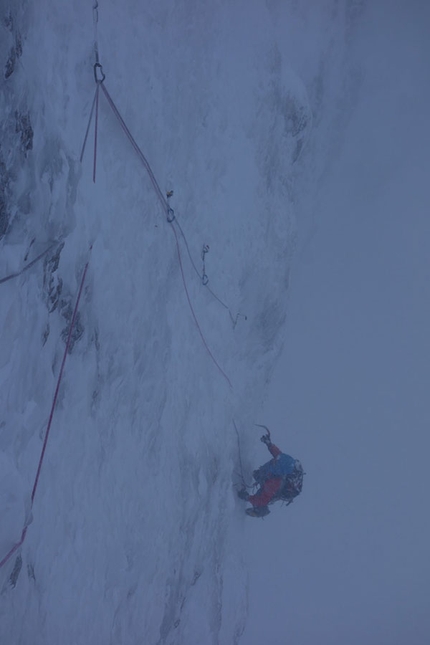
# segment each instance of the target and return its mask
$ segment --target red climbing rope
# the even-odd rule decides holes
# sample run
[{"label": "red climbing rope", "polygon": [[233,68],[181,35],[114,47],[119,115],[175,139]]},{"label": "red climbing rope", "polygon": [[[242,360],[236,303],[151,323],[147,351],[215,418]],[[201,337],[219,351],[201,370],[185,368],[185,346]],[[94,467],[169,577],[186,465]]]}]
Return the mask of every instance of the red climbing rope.
[{"label": "red climbing rope", "polygon": [[19,542],[14,545],[13,547],[0,563],[0,568],[4,567],[3,566],[19,548],[23,543],[25,539],[27,531],[27,527],[25,527],[22,532],[22,534]]},{"label": "red climbing rope", "polygon": [[168,212],[169,208],[167,201],[163,194],[150,165],[148,161],[140,148],[131,133],[105,86],[102,82],[101,87],[111,108],[118,120],[123,130],[141,161],[147,171],[158,197],[163,206],[165,211]]},{"label": "red climbing rope", "polygon": [[43,444],[40,458],[31,496],[31,504],[33,504],[38,484],[47,444],[51,428],[54,413],[65,364],[70,345],[71,338],[76,319],[79,304],[88,268],[89,261],[86,262],[83,273],[74,310],[71,321],[65,348],[58,378],[50,413],[46,432]]},{"label": "red climbing rope", "polygon": [[[55,390],[45,435],[40,456],[31,496],[31,509],[33,506],[35,497],[48,441],[60,386],[64,370],[66,359],[69,351],[72,334],[74,327],[80,301],[89,264],[89,259],[84,268],[75,306],[70,324],[69,331],[64,352]],[[4,565],[23,543],[25,539],[28,526],[24,527],[19,543],[15,544],[5,557],[0,562],[0,568]]]},{"label": "red climbing rope", "polygon": [[0,279],[0,285],[14,278],[19,276],[23,273],[29,269],[47,254],[56,246],[60,243],[58,242],[54,242],[46,249],[30,262],[20,270],[5,277]]}]

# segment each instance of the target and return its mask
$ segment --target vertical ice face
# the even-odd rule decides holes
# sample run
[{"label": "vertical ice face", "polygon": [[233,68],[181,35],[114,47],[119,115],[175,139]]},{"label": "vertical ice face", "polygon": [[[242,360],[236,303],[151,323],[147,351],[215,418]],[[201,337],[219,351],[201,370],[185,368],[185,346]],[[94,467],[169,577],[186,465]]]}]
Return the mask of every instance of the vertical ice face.
[{"label": "vertical ice face", "polygon": [[19,17],[21,5],[17,2],[14,7],[8,3],[2,3],[0,10],[1,37],[0,42],[0,119],[1,144],[0,149],[0,239],[5,235],[14,214],[13,189],[18,177],[19,171],[33,145],[33,131],[30,116],[25,98],[19,90],[16,80],[16,72],[22,52],[23,43]]},{"label": "vertical ice face", "polygon": [[[10,321],[0,340],[5,425],[0,428],[2,441],[19,446],[18,465],[30,489],[62,354],[71,308],[90,244],[93,248],[74,347],[65,370],[30,529],[22,551],[23,571],[12,594],[7,593],[0,629],[11,642],[35,637],[38,643],[132,642],[140,637],[147,642],[236,642],[242,632],[246,613],[246,574],[241,551],[243,520],[232,485],[238,457],[231,416],[239,414],[244,429],[255,419],[267,380],[280,349],[295,228],[292,167],[300,161],[312,123],[305,88],[271,39],[271,23],[265,7],[258,2],[244,13],[230,3],[207,4],[189,1],[173,6],[170,0],[100,4],[98,29],[101,60],[110,94],[146,156],[163,190],[173,188],[172,204],[197,263],[204,243],[211,247],[205,261],[211,287],[233,310],[242,312],[235,329],[225,308],[204,289],[193,272],[182,237],[180,243],[189,292],[208,344],[234,384],[231,393],[209,360],[191,316],[181,282],[175,243],[144,170],[101,93],[99,111],[96,185],[91,178],[93,129],[82,167],[77,162],[94,94],[92,2],[76,0],[62,5],[49,0],[41,12],[32,4],[15,5],[13,28],[8,18],[6,44],[0,52],[5,71],[1,96],[4,125],[0,180],[2,188],[4,268],[22,266],[29,251],[61,235],[65,242],[15,283],[9,282],[2,292],[3,315]],[[16,511],[10,517],[10,535],[26,520]],[[28,25],[21,49],[17,48],[18,24]],[[12,423],[24,413],[26,424]],[[4,478],[5,494],[12,479]]]},{"label": "vertical ice face", "polygon": [[[10,549],[20,540],[22,531],[24,527],[26,510],[26,499],[28,496],[23,480],[11,458],[4,452],[0,452],[0,514],[1,518],[0,529],[0,548],[1,560],[5,556]],[[6,575],[10,574],[11,567],[9,566],[0,570],[0,587],[4,583]]]}]

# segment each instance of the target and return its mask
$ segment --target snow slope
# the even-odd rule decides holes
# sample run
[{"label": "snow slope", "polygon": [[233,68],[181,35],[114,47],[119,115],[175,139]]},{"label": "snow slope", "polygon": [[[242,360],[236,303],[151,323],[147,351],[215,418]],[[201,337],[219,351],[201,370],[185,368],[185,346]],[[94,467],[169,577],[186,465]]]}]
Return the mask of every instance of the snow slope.
[{"label": "snow slope", "polygon": [[25,273],[1,285],[1,411],[0,432],[2,475],[1,557],[20,536],[23,516],[30,522],[29,501],[75,298],[85,263],[90,261],[76,331],[67,363],[27,536],[19,555],[1,569],[0,641],[15,644],[130,643],[237,643],[244,628],[247,609],[247,575],[241,552],[245,522],[231,484],[237,480],[237,445],[231,419],[237,418],[241,430],[255,419],[280,346],[295,226],[291,186],[292,168],[302,152],[311,123],[307,94],[299,78],[283,63],[273,39],[273,25],[266,7],[258,2],[175,2],[159,0],[100,3],[97,32],[107,88],[153,169],[163,191],[174,189],[172,203],[199,271],[202,244],[211,246],[205,262],[211,288],[233,313],[242,313],[234,327],[227,309],[202,286],[190,265],[183,239],[180,250],[189,293],[208,346],[231,381],[231,388],[204,348],[184,293],[174,237],[146,174],[104,98],[100,94],[96,184],[92,182],[92,140],[88,144],[82,167],[78,161],[95,89],[92,69],[94,29],[91,1],[29,3],[1,2],[2,64],[8,72],[1,85],[2,169],[1,277],[17,271],[56,240],[63,242]]}]

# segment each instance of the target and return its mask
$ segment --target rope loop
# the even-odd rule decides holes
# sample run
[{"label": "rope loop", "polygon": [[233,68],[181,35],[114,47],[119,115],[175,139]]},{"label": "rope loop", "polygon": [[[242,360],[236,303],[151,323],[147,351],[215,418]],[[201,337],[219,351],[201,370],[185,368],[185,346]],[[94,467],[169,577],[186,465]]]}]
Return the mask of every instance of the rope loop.
[{"label": "rope loop", "polygon": [[170,207],[168,207],[167,210],[167,222],[172,224],[175,219],[175,217],[174,210]]},{"label": "rope loop", "polygon": [[205,287],[208,284],[209,280],[209,279],[206,273],[205,272],[202,276],[202,283]]},{"label": "rope loop", "polygon": [[94,76],[96,84],[100,84],[103,83],[106,77],[103,71],[103,69],[102,65],[98,62],[97,61],[94,65]]}]

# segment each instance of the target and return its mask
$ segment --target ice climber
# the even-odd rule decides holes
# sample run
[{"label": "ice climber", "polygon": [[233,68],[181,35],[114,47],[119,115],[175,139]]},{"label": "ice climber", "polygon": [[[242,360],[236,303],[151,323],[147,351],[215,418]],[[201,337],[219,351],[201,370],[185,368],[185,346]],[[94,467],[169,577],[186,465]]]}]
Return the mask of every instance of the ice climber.
[{"label": "ice climber", "polygon": [[270,432],[266,427],[267,433],[261,437],[261,441],[265,443],[273,458],[252,473],[255,481],[254,486],[260,486],[255,494],[250,495],[244,486],[237,494],[240,498],[251,503],[253,507],[245,509],[247,514],[254,517],[263,517],[270,513],[268,505],[280,500],[289,504],[301,492],[303,480],[303,469],[299,461],[281,451],[276,445],[271,442]]}]

